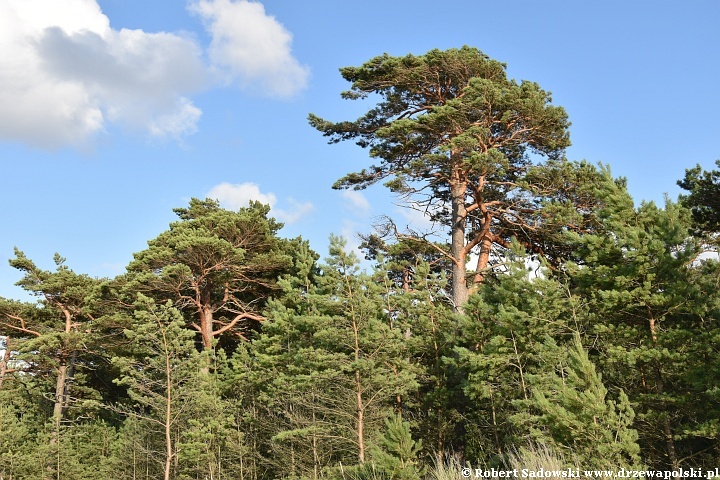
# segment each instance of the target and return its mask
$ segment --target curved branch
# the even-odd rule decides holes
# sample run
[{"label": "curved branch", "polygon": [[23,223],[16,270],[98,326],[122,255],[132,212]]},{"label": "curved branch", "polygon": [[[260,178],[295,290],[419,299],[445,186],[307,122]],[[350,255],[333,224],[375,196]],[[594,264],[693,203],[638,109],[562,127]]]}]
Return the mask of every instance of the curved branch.
[{"label": "curved branch", "polygon": [[34,335],[38,337],[42,335],[39,332],[22,327],[18,327],[8,323],[2,322],[0,325],[2,325],[21,332],[30,334]]},{"label": "curved branch", "polygon": [[217,330],[212,332],[212,336],[218,336],[223,333],[232,328],[241,320],[245,319],[249,319],[261,322],[265,320],[265,318],[261,316],[255,314],[249,313],[243,313],[238,315],[229,323],[221,328]]}]

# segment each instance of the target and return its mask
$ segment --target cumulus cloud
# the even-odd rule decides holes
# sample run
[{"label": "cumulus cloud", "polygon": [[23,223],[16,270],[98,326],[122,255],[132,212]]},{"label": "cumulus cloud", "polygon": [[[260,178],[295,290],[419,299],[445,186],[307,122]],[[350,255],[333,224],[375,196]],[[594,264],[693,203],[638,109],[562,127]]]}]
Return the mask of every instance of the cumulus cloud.
[{"label": "cumulus cloud", "polygon": [[261,3],[247,0],[200,0],[191,2],[189,8],[202,18],[212,38],[209,53],[211,63],[232,83],[236,83],[245,88],[251,87],[269,95],[284,97],[290,96],[305,88],[309,75],[308,67],[301,65],[291,52],[292,34],[272,16],[268,15]]},{"label": "cumulus cloud", "polygon": [[351,210],[359,215],[365,215],[369,214],[371,210],[371,206],[369,202],[365,197],[360,191],[352,190],[343,190],[342,196],[346,201],[346,206]]},{"label": "cumulus cloud", "polygon": [[114,30],[95,0],[3,0],[0,4],[0,99],[0,138],[21,141],[32,145],[51,148],[69,144],[81,144],[93,134],[104,130],[108,122],[118,123],[134,129],[142,130],[156,137],[178,137],[194,132],[201,113],[186,96],[199,90],[205,85],[206,69],[201,59],[202,51],[192,39],[170,33],[147,33],[140,30]]},{"label": "cumulus cloud", "polygon": [[276,208],[277,198],[275,194],[271,192],[265,193],[261,192],[259,186],[254,183],[248,182],[240,184],[232,184],[224,182],[211,188],[206,197],[218,200],[223,207],[232,210],[236,210],[248,206],[251,200],[258,201],[271,207],[271,214],[279,220],[287,224],[291,224],[296,222],[310,213],[315,207],[309,202],[299,202],[291,198],[288,199],[289,209]]},{"label": "cumulus cloud", "polygon": [[85,144],[89,138],[115,124],[159,138],[181,138],[195,132],[202,113],[189,97],[211,86],[211,79],[219,72],[227,82],[256,88],[272,96],[289,96],[306,87],[309,70],[293,57],[290,49],[292,36],[275,18],[266,14],[262,4],[244,0],[191,0],[188,8],[202,19],[212,38],[207,54],[212,66],[203,61],[206,53],[196,40],[183,34],[124,29],[114,30],[96,0],[0,0],[0,140],[11,140],[45,148]]}]

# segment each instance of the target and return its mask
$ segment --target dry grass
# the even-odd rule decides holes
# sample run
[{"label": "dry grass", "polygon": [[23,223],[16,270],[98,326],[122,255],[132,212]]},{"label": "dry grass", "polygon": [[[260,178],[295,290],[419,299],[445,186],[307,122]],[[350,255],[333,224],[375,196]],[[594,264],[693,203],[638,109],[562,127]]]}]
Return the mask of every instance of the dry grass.
[{"label": "dry grass", "polygon": [[[519,473],[523,469],[533,472],[540,472],[567,471],[570,464],[575,462],[568,462],[566,458],[561,454],[553,451],[548,447],[532,443],[525,447],[514,450],[508,454],[508,463],[509,469],[517,469]],[[551,480],[567,480],[567,476],[556,475],[548,477],[544,476],[543,478]],[[576,465],[570,469],[576,470]]]},{"label": "dry grass", "polygon": [[[507,457],[507,463],[505,470],[517,469],[519,478],[522,470],[537,472],[567,471],[569,463],[564,456],[552,451],[546,446],[531,444],[526,447],[514,450]],[[441,464],[435,464],[428,472],[427,480],[457,480],[467,478],[475,478],[476,469],[468,463],[464,465],[456,458],[452,458]],[[557,475],[555,476],[543,476],[543,480],[568,480],[568,476]],[[482,470],[489,470],[487,467]]]}]

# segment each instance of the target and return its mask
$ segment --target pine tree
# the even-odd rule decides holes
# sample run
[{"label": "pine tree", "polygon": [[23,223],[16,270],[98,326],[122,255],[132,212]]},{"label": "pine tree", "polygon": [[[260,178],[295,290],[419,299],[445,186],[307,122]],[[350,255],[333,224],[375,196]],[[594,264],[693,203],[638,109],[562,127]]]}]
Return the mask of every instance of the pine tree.
[{"label": "pine tree", "polygon": [[[678,181],[678,185],[689,193],[679,199],[687,208],[691,209],[696,233],[718,233],[720,229],[720,170],[703,171],[699,164],[695,167],[687,170],[683,180]],[[716,163],[720,168],[720,159]]]},{"label": "pine tree", "polygon": [[[643,459],[656,468],[678,469],[684,461],[692,458],[694,467],[716,442],[694,429],[716,413],[706,384],[702,386],[693,381],[700,363],[706,365],[712,363],[706,353],[706,346],[696,340],[696,335],[711,339],[717,330],[717,322],[713,320],[713,303],[717,300],[716,290],[704,275],[713,269],[712,263],[697,262],[702,249],[698,241],[689,236],[690,215],[688,210],[668,200],[663,210],[652,203],[644,203],[636,210],[627,199],[605,214],[605,233],[586,237],[581,240],[584,265],[579,268],[568,267],[577,293],[588,298],[592,315],[589,333],[597,337],[598,365],[607,386],[624,390],[633,402]],[[707,398],[709,402],[699,403],[697,398]]]},{"label": "pine tree", "polygon": [[420,480],[425,472],[419,461],[418,456],[422,448],[422,442],[413,440],[409,422],[403,420],[400,415],[396,414],[385,420],[385,432],[376,445],[372,450],[372,463],[391,480]]},{"label": "pine tree", "polygon": [[[623,391],[619,392],[617,402],[608,397],[608,392],[580,340],[580,336],[576,334],[574,341],[568,345],[567,354],[554,371],[529,376],[529,381],[532,392],[532,407],[540,412],[533,428],[547,431],[538,440],[548,447],[560,452],[564,451],[579,464],[591,468],[617,468],[621,466],[629,470],[641,468],[637,431],[632,428],[635,415],[627,396]],[[552,351],[560,348],[552,339],[548,338],[544,346]]]},{"label": "pine tree", "polygon": [[466,459],[488,459],[492,462],[500,462],[507,455],[509,447],[521,445],[534,436],[532,419],[529,412],[534,402],[530,380],[532,375],[547,374],[559,364],[562,351],[542,348],[548,337],[562,345],[566,344],[575,331],[583,331],[586,323],[582,299],[570,294],[565,284],[545,273],[533,279],[523,263],[524,255],[522,249],[516,249],[516,258],[508,257],[509,271],[483,287],[468,305],[467,318],[462,318],[460,338],[453,361],[457,370],[466,372],[462,385],[469,400],[466,415]]},{"label": "pine tree", "polygon": [[299,275],[285,278],[280,282],[286,294],[270,303],[261,336],[253,343],[251,370],[242,376],[254,385],[262,385],[259,398],[266,409],[264,414],[271,457],[266,461],[276,463],[289,478],[303,476],[317,478],[325,467],[365,462],[374,439],[378,436],[384,420],[398,398],[413,390],[417,383],[401,353],[402,334],[391,326],[391,319],[385,310],[381,288],[370,276],[357,272],[357,259],[346,253],[340,240],[334,237],[331,241],[331,255],[317,271],[309,255],[300,255]]},{"label": "pine tree", "polygon": [[[452,299],[456,310],[461,310],[473,288],[468,287],[466,265],[471,252],[477,251],[478,259],[471,285],[477,286],[486,277],[493,246],[508,248],[513,237],[533,253],[558,263],[567,253],[563,232],[569,230],[581,232],[591,230],[596,224],[592,213],[599,202],[594,193],[596,186],[612,180],[588,164],[567,162],[562,157],[564,149],[570,145],[567,114],[562,108],[551,105],[551,95],[532,82],[517,82],[507,78],[505,65],[488,57],[477,49],[465,46],[459,49],[433,50],[421,56],[392,57],[386,54],[372,59],[361,66],[341,68],[342,77],[352,83],[351,89],[341,95],[346,99],[364,99],[373,94],[381,101],[356,121],[330,122],[311,114],[308,121],[333,143],[352,139],[380,162],[367,169],[346,175],[335,183],[334,188],[363,189],[385,178],[391,191],[413,199],[412,194],[422,193],[419,202],[423,208],[436,211],[434,216],[450,229],[450,249],[441,251],[452,263]],[[531,154],[548,162],[533,165]]]},{"label": "pine tree", "polygon": [[12,377],[4,385],[0,392],[0,478],[41,478],[45,472],[46,462],[47,445],[42,443],[41,433],[45,423],[46,415],[37,401],[40,392],[34,391],[31,384],[23,383]]},{"label": "pine tree", "polygon": [[105,312],[91,301],[101,281],[74,272],[65,265],[65,259],[58,254],[54,255],[55,271],[42,270],[20,250],[15,249],[15,258],[10,260],[10,265],[23,273],[23,277],[16,284],[39,298],[36,306],[19,302],[0,299],[0,333],[7,333],[17,345],[18,353],[15,365],[31,374],[33,378],[24,380],[37,385],[41,383],[43,392],[37,400],[47,405],[47,399],[52,399],[49,432],[46,437],[46,476],[57,476],[63,458],[75,452],[61,450],[60,437],[67,424],[89,413],[86,408],[101,397],[93,384],[98,362],[95,350],[96,319]]},{"label": "pine tree", "polygon": [[188,208],[174,209],[180,220],[171,224],[170,229],[148,242],[149,248],[136,254],[128,269],[130,276],[126,288],[133,292],[140,292],[161,302],[169,300],[186,315],[188,326],[198,333],[204,349],[210,349],[216,339],[225,339],[231,346],[238,337],[247,339],[263,319],[260,313],[265,301],[275,289],[275,282],[290,264],[290,257],[284,250],[290,244],[277,238],[276,233],[282,225],[267,217],[270,207],[255,203],[234,213],[220,208],[217,201],[192,199]]},{"label": "pine tree", "polygon": [[[444,462],[447,454],[461,450],[463,442],[457,436],[461,423],[464,397],[460,385],[463,372],[457,370],[446,358],[452,357],[458,334],[457,321],[453,314],[453,308],[448,296],[446,271],[435,263],[431,264],[425,260],[440,260],[429,252],[420,251],[413,257],[410,248],[414,243],[404,242],[398,245],[388,245],[387,256],[378,255],[375,276],[378,285],[382,285],[385,307],[392,320],[392,327],[402,335],[402,354],[407,360],[419,384],[418,391],[397,400],[395,410],[407,418],[412,418],[415,433],[425,446],[424,457],[434,455],[437,462]],[[410,272],[410,285],[405,282],[406,275],[397,275],[402,271]]]},{"label": "pine tree", "polygon": [[127,387],[132,404],[114,406],[114,410],[139,420],[141,427],[151,432],[150,445],[153,456],[161,459],[158,463],[160,467],[147,465],[152,471],[168,480],[176,475],[178,460],[179,427],[184,425],[193,414],[198,377],[199,355],[194,345],[192,332],[184,328],[185,322],[180,312],[169,303],[157,307],[151,299],[140,296],[136,304],[136,325],[125,333],[136,348],[136,357],[116,357],[111,361],[124,373],[116,382]]}]

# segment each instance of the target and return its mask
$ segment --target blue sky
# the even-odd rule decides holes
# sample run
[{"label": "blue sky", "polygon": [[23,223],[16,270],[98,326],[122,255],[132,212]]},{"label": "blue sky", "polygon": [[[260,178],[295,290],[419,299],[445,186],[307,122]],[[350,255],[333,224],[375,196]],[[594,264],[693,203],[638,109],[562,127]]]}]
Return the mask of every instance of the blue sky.
[{"label": "blue sky", "polygon": [[673,198],[680,192],[674,183],[696,162],[709,169],[720,156],[720,28],[720,4],[716,1],[610,1],[596,2],[519,0],[514,2],[395,0],[352,2],[337,0],[267,0],[261,3],[233,0],[0,0],[0,206],[3,218],[0,229],[0,296],[23,298],[21,290],[13,286],[20,276],[6,264],[16,245],[43,268],[52,268],[52,254],[59,251],[73,270],[100,277],[120,274],[127,262],[174,219],[173,208],[185,206],[191,197],[217,196],[227,208],[236,208],[252,197],[273,204],[273,214],[287,224],[281,235],[307,237],[315,249],[324,255],[330,232],[352,237],[354,232],[368,232],[375,217],[389,213],[401,223],[415,222],[380,185],[359,193],[336,192],[329,188],[337,178],[371,163],[365,151],[353,145],[330,145],[306,123],[309,111],[334,121],[358,117],[364,106],[341,100],[339,93],[347,88],[337,68],[360,64],[379,54],[401,55],[470,45],[507,64],[510,77],[535,81],[553,93],[554,104],[565,106],[572,122],[569,158],[609,163],[615,175],[627,177],[634,198],[661,201],[666,192]]}]

